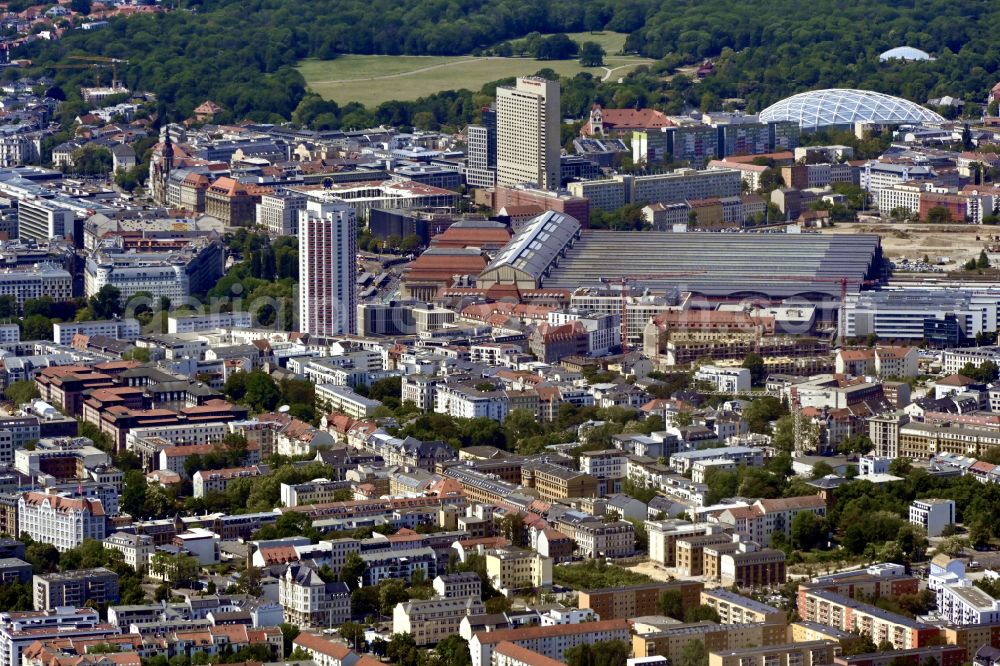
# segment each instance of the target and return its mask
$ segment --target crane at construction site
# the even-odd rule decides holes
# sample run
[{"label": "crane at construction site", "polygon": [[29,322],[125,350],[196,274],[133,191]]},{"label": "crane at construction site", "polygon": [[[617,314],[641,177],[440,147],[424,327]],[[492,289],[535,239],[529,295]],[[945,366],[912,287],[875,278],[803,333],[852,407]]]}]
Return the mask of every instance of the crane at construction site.
[{"label": "crane at construction site", "polygon": [[118,78],[118,65],[128,65],[128,60],[110,57],[89,55],[76,55],[68,57],[69,59],[92,64],[96,67],[103,67],[111,69],[112,75],[111,87],[116,88],[121,85]]},{"label": "crane at construction site", "polygon": [[615,278],[601,278],[601,282],[605,284],[616,284],[620,285],[621,306],[620,311],[620,331],[622,352],[627,353],[629,348],[628,339],[628,285],[633,282],[652,281],[707,274],[707,271],[683,271],[681,272],[667,272],[647,274],[630,274]]},{"label": "crane at construction site", "polygon": [[810,282],[839,285],[839,296],[837,326],[837,333],[834,342],[842,341],[846,336],[846,303],[848,290],[850,283],[856,283],[860,286],[870,286],[880,283],[876,280],[859,280],[843,276],[824,277],[820,276],[780,275],[761,275],[756,277],[770,280],[791,281]]},{"label": "crane at construction site", "polygon": [[128,60],[99,56],[74,55],[76,56],[69,56],[68,60],[73,61],[47,66],[51,69],[93,69],[95,74],[95,86],[100,88],[101,82],[101,72],[106,69],[110,69],[112,73],[111,88],[113,89],[121,87],[118,77],[118,66],[128,64]]}]

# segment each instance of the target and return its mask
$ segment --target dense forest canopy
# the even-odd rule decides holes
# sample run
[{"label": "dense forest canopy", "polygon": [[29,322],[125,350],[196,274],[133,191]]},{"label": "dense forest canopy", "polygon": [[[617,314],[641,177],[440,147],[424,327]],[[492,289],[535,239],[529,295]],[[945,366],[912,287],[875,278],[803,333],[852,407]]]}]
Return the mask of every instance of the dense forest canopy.
[{"label": "dense forest canopy", "polygon": [[[849,4],[835,0],[768,0],[759,4],[732,0],[251,0],[181,0],[177,12],[116,19],[100,30],[71,32],[58,42],[37,41],[18,54],[44,67],[77,52],[128,59],[124,80],[132,88],[156,92],[169,119],[183,118],[205,99],[214,99],[236,118],[289,119],[306,94],[305,82],[293,66],[304,57],[332,58],[342,53],[459,55],[480,52],[533,31],[548,33],[606,29],[630,33],[625,49],[662,60],[652,73],[640,71],[619,84],[588,85],[594,97],[613,102],[646,103],[670,110],[699,99],[745,98],[751,112],[797,91],[826,87],[863,87],[899,95],[921,102],[945,94],[981,100],[995,81],[1000,60],[1000,3],[977,0],[860,0]],[[711,57],[718,59],[716,71],[697,86],[697,94],[662,79],[677,66]],[[931,52],[935,61],[879,64],[878,53],[903,44]],[[80,85],[92,80],[87,71],[51,70],[63,84]],[[337,108],[327,114],[327,120],[343,115]],[[619,95],[616,85],[630,91]]]}]

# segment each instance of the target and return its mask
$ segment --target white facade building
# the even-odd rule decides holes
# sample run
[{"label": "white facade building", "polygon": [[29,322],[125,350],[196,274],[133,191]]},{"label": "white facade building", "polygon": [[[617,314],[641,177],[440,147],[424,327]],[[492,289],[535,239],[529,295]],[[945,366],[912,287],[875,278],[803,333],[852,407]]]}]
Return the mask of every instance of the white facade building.
[{"label": "white facade building", "polygon": [[316,335],[353,334],[356,330],[357,297],[356,282],[357,223],[355,210],[343,202],[323,202],[310,200],[300,214],[299,222],[300,250],[299,312],[301,332]]},{"label": "white facade building", "polygon": [[38,492],[27,492],[18,500],[18,533],[26,533],[36,541],[53,545],[62,552],[77,547],[86,539],[93,539],[103,541],[106,535],[106,516],[104,508],[99,500],[66,497]]},{"label": "white facade building", "polygon": [[298,236],[299,212],[306,209],[307,198],[299,193],[283,192],[262,195],[260,203],[256,204],[256,221],[258,225],[267,229],[271,234]]},{"label": "white facade building", "polygon": [[995,599],[980,588],[976,587],[968,579],[962,578],[958,582],[939,585],[936,590],[937,606],[937,613],[949,622],[956,625],[985,625],[994,624],[1000,621],[1000,600]]},{"label": "white facade building", "polygon": [[630,203],[675,203],[699,199],[737,197],[741,194],[741,172],[731,168],[715,168],[706,170],[678,169],[670,173],[642,176],[618,175],[611,178],[570,183],[566,186],[571,194],[588,198],[592,209],[613,210]]},{"label": "white facade building", "polygon": [[51,199],[30,196],[18,198],[18,236],[20,240],[34,240],[39,243],[45,243],[52,239],[63,238],[67,235],[72,233],[75,216],[74,211]]},{"label": "white facade building", "polygon": [[67,271],[52,264],[41,264],[26,270],[7,270],[0,272],[0,296],[12,296],[17,302],[19,307],[23,306],[26,300],[49,296],[55,301],[69,300],[73,297],[72,286],[72,277]]},{"label": "white facade building", "polygon": [[335,384],[317,384],[315,390],[315,400],[326,410],[342,413],[354,419],[362,419],[370,417],[376,408],[382,405],[380,401],[368,398],[357,393],[348,387]]},{"label": "white facade building", "polygon": [[250,328],[252,324],[251,314],[247,312],[220,312],[216,313],[183,315],[172,315],[167,318],[167,334],[177,334],[211,330],[218,328]]},{"label": "white facade building", "polygon": [[763,465],[763,450],[755,447],[731,446],[727,447],[676,452],[670,456],[669,464],[672,470],[678,473],[683,474],[689,471],[694,463],[699,460],[722,459],[731,460],[748,467],[759,467]]},{"label": "white facade building", "polygon": [[700,366],[693,376],[695,380],[707,382],[714,386],[715,391],[731,393],[751,390],[751,371],[746,368],[724,367],[710,365]]},{"label": "white facade building", "polygon": [[924,528],[929,537],[937,537],[942,535],[946,526],[955,524],[955,501],[948,499],[917,499],[909,506],[909,520],[911,524],[918,525]]},{"label": "white facade building", "polygon": [[[523,627],[476,633],[469,642],[472,666],[489,666],[494,663],[493,655],[503,641],[507,641],[554,660],[563,661],[565,652],[569,649],[582,644],[592,644],[603,641],[629,641],[629,625],[625,619],[583,622],[576,625],[560,625],[529,627]],[[509,664],[516,663],[497,659],[496,663]]]},{"label": "white facade building", "polygon": [[877,190],[876,195],[878,208],[883,214],[887,215],[896,209],[903,209],[912,214],[918,213],[921,194],[924,186],[900,183]]},{"label": "white facade building", "polygon": [[437,387],[434,409],[436,413],[446,414],[459,418],[471,418],[484,417],[501,422],[505,420],[509,409],[509,402],[506,395],[501,391],[493,391],[485,392],[477,390],[471,386],[442,384]]},{"label": "white facade building", "polygon": [[141,574],[148,568],[149,558],[155,550],[152,536],[141,534],[131,534],[123,532],[117,532],[107,537],[103,543],[105,549],[116,550],[123,554],[124,562]]},{"label": "white facade building", "polygon": [[585,452],[580,455],[580,471],[600,479],[617,479],[626,477],[628,458],[628,453],[618,449],[607,449],[609,450],[591,451]]},{"label": "white facade building", "polygon": [[126,318],[128,319],[79,322],[53,323],[53,338],[56,343],[63,345],[71,344],[74,336],[78,333],[89,337],[102,336],[127,341],[133,341],[141,334],[141,326],[137,319]]},{"label": "white facade building", "polygon": [[20,341],[20,327],[15,323],[11,323],[9,324],[0,324],[0,344],[15,343]]}]

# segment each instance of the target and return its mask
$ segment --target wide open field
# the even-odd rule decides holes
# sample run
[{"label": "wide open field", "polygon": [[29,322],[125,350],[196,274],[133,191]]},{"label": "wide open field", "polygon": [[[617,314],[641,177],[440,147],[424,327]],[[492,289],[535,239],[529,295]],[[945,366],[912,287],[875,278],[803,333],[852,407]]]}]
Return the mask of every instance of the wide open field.
[{"label": "wide open field", "polygon": [[[478,90],[486,83],[507,77],[528,75],[548,67],[563,76],[572,76],[584,70],[599,78],[616,80],[640,64],[651,64],[651,60],[634,56],[605,56],[605,67],[583,68],[578,60],[540,61],[530,58],[514,58],[459,56],[413,56],[346,55],[327,61],[308,59],[301,62],[299,68],[311,90],[340,104],[356,101],[371,107],[390,100],[408,101],[440,91],[458,89]],[[625,35],[618,33],[575,33],[568,36],[577,41],[597,41],[610,54],[620,51]]]},{"label": "wide open field", "polygon": [[987,236],[996,233],[995,228],[977,225],[955,224],[936,225],[919,223],[858,223],[848,224],[838,223],[835,227],[823,230],[824,233],[876,233],[882,237],[882,247],[887,258],[897,260],[905,256],[911,260],[920,260],[925,254],[934,260],[938,257],[949,257],[950,263],[941,267],[947,270],[956,270],[970,258],[976,258],[987,243]]}]

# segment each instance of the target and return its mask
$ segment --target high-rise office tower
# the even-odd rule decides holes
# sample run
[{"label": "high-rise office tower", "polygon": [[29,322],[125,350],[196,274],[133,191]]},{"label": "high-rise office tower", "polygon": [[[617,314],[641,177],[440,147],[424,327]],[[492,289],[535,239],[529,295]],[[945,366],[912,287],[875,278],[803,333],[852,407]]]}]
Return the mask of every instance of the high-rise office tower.
[{"label": "high-rise office tower", "polygon": [[483,108],[482,113],[482,124],[468,126],[466,131],[467,149],[467,161],[465,169],[466,183],[473,187],[493,187],[496,183],[497,149],[497,117],[496,110],[491,108]]},{"label": "high-rise office tower", "polygon": [[356,280],[357,228],[355,209],[339,200],[324,201],[311,199],[299,213],[300,260],[299,301],[300,331],[321,336],[355,333],[357,304]]},{"label": "high-rise office tower", "polygon": [[497,185],[515,185],[523,183],[535,183],[546,190],[558,189],[560,182],[560,88],[558,82],[535,77],[517,78],[514,88],[498,87],[496,100],[497,122]]}]

